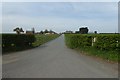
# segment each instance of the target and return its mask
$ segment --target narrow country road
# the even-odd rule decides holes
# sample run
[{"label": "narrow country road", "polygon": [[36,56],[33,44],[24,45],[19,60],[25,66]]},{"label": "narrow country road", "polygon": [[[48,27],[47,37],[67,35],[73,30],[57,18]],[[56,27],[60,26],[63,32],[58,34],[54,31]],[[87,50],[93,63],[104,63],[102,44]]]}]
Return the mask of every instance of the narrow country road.
[{"label": "narrow country road", "polygon": [[64,35],[63,35],[58,38],[47,43],[39,47],[29,50],[3,55],[3,73],[2,71],[3,78],[117,78],[118,76],[117,64],[108,63],[101,60],[96,59],[92,57],[81,54],[74,50],[70,49],[65,46],[64,39]]}]

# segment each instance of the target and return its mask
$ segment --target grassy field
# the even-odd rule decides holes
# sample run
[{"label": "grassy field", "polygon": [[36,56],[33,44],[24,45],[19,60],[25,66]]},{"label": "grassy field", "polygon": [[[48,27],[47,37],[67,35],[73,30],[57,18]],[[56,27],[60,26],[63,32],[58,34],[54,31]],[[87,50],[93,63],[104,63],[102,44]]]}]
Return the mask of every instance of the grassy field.
[{"label": "grassy field", "polygon": [[[35,38],[36,38],[35,42],[33,42],[31,46],[16,46],[18,47],[14,46],[10,47],[4,49],[3,47],[2,51],[3,55],[5,53],[9,53],[19,51],[25,50],[37,47],[47,42],[56,38],[60,36],[61,35],[55,34],[46,35],[42,34],[41,35],[39,34],[35,34]],[[2,44],[1,43],[1,45],[2,45]]]},{"label": "grassy field", "polygon": [[[120,39],[120,35],[118,34],[65,34],[65,40],[66,44],[69,48],[74,49],[78,51],[87,55],[99,57],[99,58],[104,59],[109,61],[118,62],[118,60],[120,61],[119,57],[120,53],[119,55],[120,45],[119,47],[120,42],[118,42]],[[93,38],[95,37],[97,38],[96,42],[93,42]],[[95,45],[92,45],[92,41],[94,44]]]}]

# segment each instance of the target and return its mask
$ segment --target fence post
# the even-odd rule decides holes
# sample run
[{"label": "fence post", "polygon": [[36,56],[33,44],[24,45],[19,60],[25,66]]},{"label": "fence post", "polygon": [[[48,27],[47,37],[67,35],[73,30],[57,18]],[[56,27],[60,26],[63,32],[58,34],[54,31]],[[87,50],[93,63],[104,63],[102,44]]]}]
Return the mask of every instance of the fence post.
[{"label": "fence post", "polygon": [[96,41],[96,37],[95,37],[93,38],[92,39],[92,46],[94,46],[94,44]]}]

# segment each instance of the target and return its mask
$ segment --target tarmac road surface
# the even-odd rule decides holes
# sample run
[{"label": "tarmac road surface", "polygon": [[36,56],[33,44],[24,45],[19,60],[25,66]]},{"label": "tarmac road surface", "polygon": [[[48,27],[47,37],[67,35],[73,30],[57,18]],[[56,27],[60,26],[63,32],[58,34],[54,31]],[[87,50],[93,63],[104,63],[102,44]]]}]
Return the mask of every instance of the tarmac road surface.
[{"label": "tarmac road surface", "polygon": [[63,35],[58,38],[42,45],[39,47],[32,49],[24,51],[19,52],[15,52],[10,54],[3,55],[3,59],[2,76],[4,78],[117,78],[118,76],[118,64],[108,63],[104,61],[96,59],[92,57],[81,54],[78,52],[74,50],[70,49],[65,46],[64,39],[64,35]]}]

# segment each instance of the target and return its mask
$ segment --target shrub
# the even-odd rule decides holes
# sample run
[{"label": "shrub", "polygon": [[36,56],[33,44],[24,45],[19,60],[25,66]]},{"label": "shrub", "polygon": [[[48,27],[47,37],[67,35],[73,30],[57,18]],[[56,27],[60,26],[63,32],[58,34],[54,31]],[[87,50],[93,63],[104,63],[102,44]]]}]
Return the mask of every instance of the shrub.
[{"label": "shrub", "polygon": [[10,48],[9,49],[13,47],[20,47],[33,46],[31,44],[36,40],[34,35],[18,34],[20,35],[16,34],[2,34],[2,47],[4,51],[6,48]]}]

